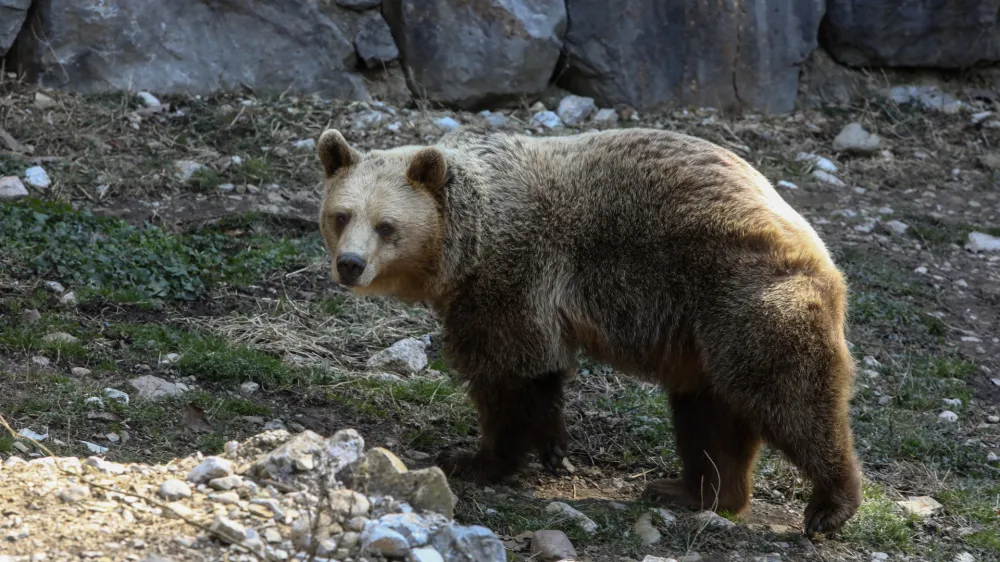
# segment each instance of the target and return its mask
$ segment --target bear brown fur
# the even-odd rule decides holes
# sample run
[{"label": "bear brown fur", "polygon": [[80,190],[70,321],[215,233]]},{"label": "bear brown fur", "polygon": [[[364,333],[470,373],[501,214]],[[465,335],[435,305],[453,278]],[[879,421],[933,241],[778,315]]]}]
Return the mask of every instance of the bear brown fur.
[{"label": "bear brown fur", "polygon": [[861,501],[861,477],[847,411],[855,369],[845,338],[846,282],[814,229],[780,197],[765,178],[742,158],[705,140],[671,132],[637,128],[555,137],[535,137],[464,127],[445,136],[437,144],[359,153],[335,130],[324,131],[317,145],[327,183],[319,223],[333,258],[332,277],[359,295],[383,295],[430,303],[443,322],[445,357],[465,382],[478,413],[481,435],[478,452],[446,451],[437,462],[449,474],[486,483],[514,474],[533,450],[549,470],[561,465],[569,446],[563,415],[563,384],[574,370],[577,349],[638,378],[659,383],[669,396],[682,468],[681,478],[651,481],[643,495],[676,505],[724,510],[741,515],[750,505],[752,466],[762,442],[779,449],[814,485],[805,513],[805,533],[835,532],[856,513]]}]

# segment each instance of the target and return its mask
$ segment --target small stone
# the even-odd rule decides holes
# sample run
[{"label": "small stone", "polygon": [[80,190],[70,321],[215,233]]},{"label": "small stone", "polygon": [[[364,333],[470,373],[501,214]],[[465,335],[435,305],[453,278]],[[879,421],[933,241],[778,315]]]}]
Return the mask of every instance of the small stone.
[{"label": "small stone", "polygon": [[38,442],[44,441],[49,437],[48,433],[41,434],[27,428],[23,428],[17,432],[17,436]]},{"label": "small stone", "polygon": [[978,156],[978,163],[985,169],[995,171],[1000,169],[1000,154],[994,153],[991,153]]},{"label": "small stone", "polygon": [[241,384],[240,387],[240,391],[245,394],[252,394],[259,390],[260,386],[257,382],[249,381]]},{"label": "small stone", "polygon": [[72,335],[64,332],[55,332],[46,335],[42,338],[42,342],[49,344],[55,343],[60,344],[74,344],[79,342],[79,339]]},{"label": "small stone", "polygon": [[611,108],[601,108],[593,115],[592,121],[596,123],[610,124],[615,124],[618,122],[619,118],[617,111]]},{"label": "small stone", "polygon": [[136,94],[142,104],[147,107],[160,107],[161,103],[159,99],[149,92],[143,91]]},{"label": "small stone", "polygon": [[493,112],[485,110],[479,114],[484,117],[487,124],[495,128],[502,128],[506,123],[506,116],[501,112]]},{"label": "small stone", "polygon": [[941,401],[947,406],[960,408],[963,404],[962,399],[952,398],[946,398]]},{"label": "small stone", "polygon": [[908,513],[921,518],[926,518],[944,506],[929,496],[920,496],[918,497],[911,497],[907,500],[903,501],[898,501],[897,504]]},{"label": "small stone", "polygon": [[48,281],[44,283],[48,290],[53,293],[59,295],[65,292],[65,288],[59,282],[53,281]]},{"label": "small stone", "polygon": [[180,160],[174,162],[175,174],[176,179],[184,183],[189,181],[199,172],[204,169],[203,165],[197,162],[189,160]]},{"label": "small stone", "polygon": [[597,107],[593,98],[574,95],[568,95],[561,100],[557,108],[557,114],[560,120],[567,125],[574,126],[582,123],[597,112]]},{"label": "small stone", "polygon": [[992,235],[980,232],[969,232],[966,248],[973,252],[982,252],[986,251],[993,252],[1000,252],[1000,238]]},{"label": "small stone", "polygon": [[905,233],[908,229],[909,225],[901,221],[893,219],[885,223],[885,227],[892,233],[897,235],[901,235]]},{"label": "small stone", "polygon": [[879,151],[881,140],[878,136],[868,132],[864,129],[860,123],[850,123],[844,127],[833,141],[833,149],[838,152],[854,153],[861,154],[871,154]]},{"label": "small stone", "polygon": [[855,226],[854,230],[864,233],[869,233],[873,232],[876,227],[878,223],[876,219],[868,219],[863,222]]},{"label": "small stone", "polygon": [[435,120],[434,122],[437,127],[445,131],[452,131],[459,128],[462,125],[457,120],[451,117],[446,116]]},{"label": "small stone", "polygon": [[927,274],[928,272],[928,268],[924,266],[920,266],[914,269],[914,273],[921,274]]},{"label": "small stone", "polygon": [[233,192],[236,188],[235,184],[229,183],[225,183],[218,185],[218,189],[223,192]]},{"label": "small stone", "polygon": [[170,365],[178,362],[181,358],[180,354],[174,353],[169,353],[165,355],[160,359],[160,365]]},{"label": "small stone", "polygon": [[944,410],[946,411],[941,412],[938,417],[943,421],[948,422],[957,422],[959,418],[957,414],[949,410]]},{"label": "small stone", "polygon": [[872,560],[875,561],[888,560],[889,556],[888,554],[881,552],[873,552],[871,555]]},{"label": "small stone", "polygon": [[358,29],[353,41],[356,53],[366,67],[370,69],[378,69],[397,60],[400,54],[390,28],[383,17],[375,15],[364,19]]},{"label": "small stone", "polygon": [[213,489],[217,490],[226,491],[236,488],[242,487],[243,483],[242,477],[237,475],[228,476],[219,478],[215,478],[208,481],[208,486]]},{"label": "small stone", "polygon": [[128,405],[129,403],[129,396],[127,393],[111,388],[104,388],[103,391],[103,395],[107,398]]},{"label": "small stone", "polygon": [[316,144],[314,139],[309,138],[298,140],[293,142],[293,146],[295,149],[310,150],[310,151],[315,150]]},{"label": "small stone", "polygon": [[171,517],[176,517],[184,519],[191,519],[195,514],[194,510],[179,502],[173,502],[165,505],[164,515]]},{"label": "small stone", "polygon": [[954,558],[954,562],[975,562],[974,556],[968,552],[964,551],[957,554]]},{"label": "small stone", "polygon": [[724,518],[712,511],[704,510],[693,515],[692,517],[699,525],[723,529],[735,527],[735,523]]},{"label": "small stone", "polygon": [[185,393],[188,389],[187,385],[169,382],[161,378],[151,375],[146,375],[129,380],[130,385],[137,390],[139,397],[144,400],[157,401],[167,398],[179,396]]},{"label": "small stone", "polygon": [[273,419],[265,423],[263,428],[265,431],[286,430],[284,422],[280,419]]},{"label": "small stone", "polygon": [[422,547],[411,550],[406,562],[444,562],[444,559],[438,551],[431,547]]},{"label": "small stone", "polygon": [[818,169],[813,171],[811,175],[816,179],[821,182],[838,187],[845,187],[846,185],[844,182],[835,176],[823,170]]},{"label": "small stone", "polygon": [[577,554],[573,545],[565,533],[557,530],[541,530],[533,532],[531,540],[531,559],[540,562],[553,562],[563,560],[572,560],[576,558]]},{"label": "small stone", "polygon": [[208,495],[209,500],[224,505],[230,505],[239,503],[240,497],[237,492],[230,491],[226,492],[222,492]]},{"label": "small stone", "polygon": [[33,187],[40,189],[50,188],[51,180],[46,171],[41,166],[34,166],[26,169],[25,174],[24,182]]},{"label": "small stone", "polygon": [[107,461],[98,457],[93,457],[93,456],[86,459],[83,463],[84,466],[93,468],[99,472],[106,474],[114,474],[116,475],[123,474],[127,471],[126,467],[120,464]]},{"label": "small stone", "polygon": [[168,501],[174,501],[191,497],[192,493],[190,487],[184,482],[178,479],[169,479],[161,484],[158,493],[162,498]]},{"label": "small stone", "polygon": [[644,512],[638,519],[634,525],[633,529],[636,534],[644,545],[651,545],[659,542],[661,538],[661,534],[652,523],[653,512]]},{"label": "small stone", "polygon": [[242,525],[226,517],[220,515],[215,518],[210,526],[210,531],[229,543],[234,544],[241,544],[246,538],[246,528]]},{"label": "small stone", "polygon": [[384,527],[374,526],[362,536],[362,551],[375,554],[390,558],[400,558],[406,556],[409,552],[410,546],[407,540],[400,533]]},{"label": "small stone", "polygon": [[533,127],[540,127],[550,129],[554,129],[562,126],[562,122],[557,114],[551,111],[539,111],[533,115],[529,123]]},{"label": "small stone", "polygon": [[357,114],[352,123],[351,128],[357,130],[368,129],[381,123],[385,117],[385,114],[376,110],[366,110]]},{"label": "small stone", "polygon": [[40,367],[47,367],[51,362],[47,357],[41,356],[33,356],[32,359],[32,363]]},{"label": "small stone", "polygon": [[983,112],[972,113],[970,120],[972,124],[976,125],[980,123],[993,115],[993,111],[983,111]]},{"label": "small stone", "polygon": [[262,536],[265,541],[269,543],[274,544],[280,543],[284,540],[281,534],[277,529],[273,527],[269,527],[262,532]]},{"label": "small stone", "polygon": [[549,513],[563,516],[576,522],[583,530],[589,534],[597,533],[598,525],[594,521],[581,512],[563,502],[550,502],[545,509],[547,513]]},{"label": "small stone", "polygon": [[20,178],[16,176],[5,176],[0,179],[0,200],[16,200],[28,196],[29,193]]},{"label": "small stone", "polygon": [[77,304],[77,299],[75,293],[71,291],[61,296],[59,300],[61,305],[74,306]]},{"label": "small stone", "polygon": [[421,340],[414,338],[406,338],[377,353],[370,358],[367,364],[369,369],[374,370],[387,371],[402,375],[414,375],[425,369],[428,363],[424,344]]},{"label": "small stone", "polygon": [[824,157],[811,153],[800,152],[796,155],[795,160],[809,162],[813,163],[817,169],[833,174],[837,173],[839,170],[835,163]]},{"label": "small stone", "polygon": [[987,461],[990,462],[996,462],[996,461],[1000,460],[1000,458],[996,453],[992,452],[989,452],[987,456]]},{"label": "small stone", "polygon": [[[71,375],[78,377],[85,377],[90,375],[92,371],[89,369],[82,367],[75,367],[71,368]],[[100,401],[100,399],[97,400]]]},{"label": "small stone", "polygon": [[777,186],[780,187],[793,190],[798,189],[797,185],[791,182],[784,180],[780,180],[777,182]]},{"label": "small stone", "polygon": [[641,562],[677,562],[677,560],[673,558],[667,558],[659,557],[651,555],[648,555],[643,558]]},{"label": "small stone", "polygon": [[45,94],[40,92],[36,92],[34,96],[34,104],[36,108],[41,109],[49,109],[54,107],[58,104],[53,98]]},{"label": "small stone", "polygon": [[331,512],[344,518],[363,516],[367,514],[371,508],[371,503],[365,495],[352,490],[344,489],[329,492],[329,504]]},{"label": "small stone", "polygon": [[205,459],[187,475],[186,480],[198,484],[206,482],[210,480],[230,476],[234,473],[234,468],[231,461],[217,456],[212,456]]},{"label": "small stone", "polygon": [[81,485],[74,485],[58,491],[58,498],[62,501],[68,503],[76,503],[82,501],[90,496],[90,491],[89,487]]},{"label": "small stone", "polygon": [[315,457],[321,454],[327,442],[323,438],[314,432],[306,430],[293,437],[275,449],[257,458],[250,466],[250,472],[255,475],[279,481],[286,481],[293,473],[309,471],[315,467]]},{"label": "small stone", "polygon": [[988,423],[994,423],[992,424],[1000,423],[1000,416],[994,415],[989,415],[987,418]]}]

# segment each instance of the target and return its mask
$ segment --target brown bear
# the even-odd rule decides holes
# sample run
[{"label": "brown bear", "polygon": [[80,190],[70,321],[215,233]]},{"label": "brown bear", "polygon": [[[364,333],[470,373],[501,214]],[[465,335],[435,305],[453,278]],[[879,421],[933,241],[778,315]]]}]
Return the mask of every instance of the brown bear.
[{"label": "brown bear", "polygon": [[579,350],[620,370],[661,385],[669,395],[682,471],[681,478],[651,481],[643,495],[670,504],[724,510],[741,515],[750,505],[752,466],[763,441],[783,452],[814,485],[803,524],[807,535],[836,531],[856,513],[861,501],[861,478],[847,411],[856,368],[845,340],[846,282],[814,229],[780,197],[765,177],[739,156],[707,141],[674,132],[638,128],[539,138],[470,126],[448,134],[435,145],[358,152],[335,130],[324,130],[317,144],[327,184],[319,218],[322,235],[332,255],[332,278],[358,295],[388,296],[429,303],[443,322],[445,358],[465,382],[478,414],[481,434],[478,452],[445,451],[437,462],[448,474],[488,483],[515,473],[533,449],[549,470],[562,465],[568,438],[563,417],[563,388]]}]

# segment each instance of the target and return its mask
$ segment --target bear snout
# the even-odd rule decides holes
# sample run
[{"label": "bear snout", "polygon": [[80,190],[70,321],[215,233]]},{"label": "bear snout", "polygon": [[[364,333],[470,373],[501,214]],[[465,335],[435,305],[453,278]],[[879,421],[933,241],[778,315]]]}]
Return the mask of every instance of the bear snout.
[{"label": "bear snout", "polygon": [[357,253],[349,252],[340,255],[337,259],[337,270],[342,284],[349,285],[353,285],[358,279],[366,268],[367,264],[365,259]]}]

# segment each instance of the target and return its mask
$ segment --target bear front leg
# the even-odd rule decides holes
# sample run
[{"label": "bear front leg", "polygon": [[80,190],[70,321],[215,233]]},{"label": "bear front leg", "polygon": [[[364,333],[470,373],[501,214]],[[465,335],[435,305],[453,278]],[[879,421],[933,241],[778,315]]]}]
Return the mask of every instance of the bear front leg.
[{"label": "bear front leg", "polygon": [[481,434],[479,448],[475,453],[461,450],[446,451],[438,457],[437,464],[449,476],[481,483],[494,483],[517,472],[522,466],[528,453],[533,449],[537,450],[545,467],[552,470],[561,465],[566,453],[568,442],[562,410],[564,373],[552,372],[537,377],[510,379],[474,378],[469,382],[469,394],[477,410]]}]

